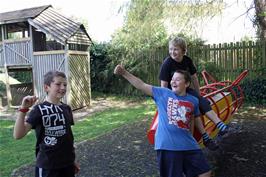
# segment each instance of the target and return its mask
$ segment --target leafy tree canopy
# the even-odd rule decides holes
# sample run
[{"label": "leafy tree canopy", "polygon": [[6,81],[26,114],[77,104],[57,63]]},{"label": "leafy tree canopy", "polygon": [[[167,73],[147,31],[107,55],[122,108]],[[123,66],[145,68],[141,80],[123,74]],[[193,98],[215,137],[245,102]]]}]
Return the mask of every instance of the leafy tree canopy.
[{"label": "leafy tree canopy", "polygon": [[215,15],[220,13],[224,6],[223,0],[216,1],[218,0],[133,0],[124,8],[127,8],[126,19],[123,27],[114,34],[113,37],[112,44],[119,48],[123,46],[126,51],[128,52],[133,49],[143,49],[157,47],[167,42],[169,36],[181,33],[186,34],[197,37],[197,33],[201,25],[202,25]]}]

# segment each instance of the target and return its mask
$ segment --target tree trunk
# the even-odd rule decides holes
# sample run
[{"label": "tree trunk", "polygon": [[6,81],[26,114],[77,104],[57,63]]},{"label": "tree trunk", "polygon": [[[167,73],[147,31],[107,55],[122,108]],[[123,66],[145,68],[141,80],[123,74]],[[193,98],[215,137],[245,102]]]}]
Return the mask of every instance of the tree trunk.
[{"label": "tree trunk", "polygon": [[262,40],[266,40],[266,1],[264,0],[254,0],[256,15],[259,35]]}]

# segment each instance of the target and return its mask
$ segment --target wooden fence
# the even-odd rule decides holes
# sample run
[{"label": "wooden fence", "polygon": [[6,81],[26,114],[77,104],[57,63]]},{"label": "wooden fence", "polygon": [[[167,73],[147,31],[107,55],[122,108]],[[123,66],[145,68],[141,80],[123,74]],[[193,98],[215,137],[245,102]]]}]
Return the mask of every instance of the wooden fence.
[{"label": "wooden fence", "polygon": [[200,70],[204,68],[212,70],[208,72],[213,72],[213,74],[221,80],[232,80],[245,69],[249,70],[249,78],[253,78],[265,76],[266,72],[266,41],[260,42],[255,42],[249,41],[251,42],[241,42],[209,45],[202,46],[190,48],[188,50],[188,55],[192,57],[195,61],[197,67]]},{"label": "wooden fence", "polygon": [[[258,77],[262,77],[266,78],[266,41],[258,42],[251,42],[243,42],[229,43],[208,45],[188,47],[187,55],[193,59],[198,71],[205,69],[211,74],[218,80],[234,80],[243,70],[248,69],[249,73],[248,78],[252,79]],[[149,63],[146,67],[147,74],[146,79],[144,76],[143,78],[147,83],[151,83],[159,86],[159,81],[158,77],[161,64],[168,53],[168,48],[166,47],[161,49],[157,49],[153,51],[148,51],[147,54],[143,54],[144,58],[142,60],[145,64]],[[199,76],[200,80],[201,78],[200,74]]]}]

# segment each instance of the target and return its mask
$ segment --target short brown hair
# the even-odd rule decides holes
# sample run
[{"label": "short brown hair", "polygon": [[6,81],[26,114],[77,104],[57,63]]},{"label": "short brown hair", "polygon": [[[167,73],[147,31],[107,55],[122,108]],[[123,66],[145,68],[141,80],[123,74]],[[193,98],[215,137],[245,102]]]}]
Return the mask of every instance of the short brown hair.
[{"label": "short brown hair", "polygon": [[178,73],[183,75],[185,80],[185,82],[190,84],[191,82],[191,76],[189,72],[184,70],[176,70],[175,73]]},{"label": "short brown hair", "polygon": [[187,50],[187,45],[185,39],[184,39],[180,37],[176,37],[174,38],[169,41],[169,46],[171,44],[175,46],[179,46],[183,51],[184,52],[188,51]]},{"label": "short brown hair", "polygon": [[54,70],[47,72],[44,76],[44,84],[50,86],[50,84],[54,81],[52,80],[56,77],[59,77],[66,78],[66,77],[65,73],[60,71]]}]

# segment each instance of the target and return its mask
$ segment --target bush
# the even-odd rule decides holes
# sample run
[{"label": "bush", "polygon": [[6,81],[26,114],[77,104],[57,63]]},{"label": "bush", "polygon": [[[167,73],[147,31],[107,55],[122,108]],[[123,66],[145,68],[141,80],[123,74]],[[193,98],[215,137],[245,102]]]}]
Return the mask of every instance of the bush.
[{"label": "bush", "polygon": [[110,60],[107,56],[107,51],[109,47],[109,45],[108,44],[100,43],[101,44],[94,43],[94,44],[91,48],[90,52],[91,76],[91,89],[94,91],[103,92],[107,92],[110,88],[110,84],[112,83],[112,79],[113,73],[112,75],[112,70],[108,69],[108,65],[109,65],[111,61]]},{"label": "bush", "polygon": [[244,80],[244,82],[240,85],[244,92],[245,98],[246,101],[250,103],[264,105],[266,105],[266,79],[262,78],[255,78],[257,79],[252,79]]}]

